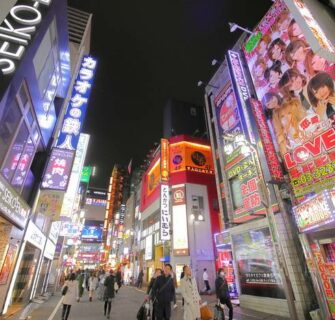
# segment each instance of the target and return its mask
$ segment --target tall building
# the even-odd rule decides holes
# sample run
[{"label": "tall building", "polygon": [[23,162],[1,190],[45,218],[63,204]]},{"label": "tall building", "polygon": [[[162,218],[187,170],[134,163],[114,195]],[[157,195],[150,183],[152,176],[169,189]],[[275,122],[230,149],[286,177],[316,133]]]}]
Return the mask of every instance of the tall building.
[{"label": "tall building", "polygon": [[164,108],[163,134],[164,138],[169,138],[173,136],[184,134],[192,136],[203,138],[207,138],[207,132],[204,107],[195,105],[190,103],[184,102],[174,99],[169,99],[166,104]]},{"label": "tall building", "polygon": [[[330,31],[335,25],[325,10],[318,10],[318,2],[277,0],[254,30],[252,34],[240,39],[233,49],[228,51],[223,62],[207,86],[205,100],[212,147],[215,155],[216,180],[224,228],[215,238],[220,267],[228,268],[233,272],[232,285],[236,287],[241,306],[294,319],[306,319],[318,302],[321,319],[334,319],[334,288],[330,286],[333,276],[324,272],[324,267],[334,268],[333,252],[334,242],[328,237],[334,230],[333,220],[329,218],[334,204],[328,200],[335,183],[333,170],[324,170],[333,163],[334,144],[323,137],[335,134],[330,113],[319,114],[320,101],[316,99],[315,83],[328,82],[333,91],[334,83],[334,42]],[[317,67],[312,67],[309,57],[322,63]],[[303,46],[307,51],[300,57],[295,56],[296,49],[302,51]],[[302,81],[295,88],[292,79]],[[292,34],[292,27],[299,30],[298,34]],[[309,270],[310,276],[301,271]],[[314,285],[315,293],[311,285],[311,279]],[[280,47],[277,55],[273,52]]]},{"label": "tall building", "polygon": [[[71,60],[66,1],[42,1],[21,6],[12,0],[3,0],[1,4],[0,23],[1,28],[0,81],[0,164],[1,205],[0,216],[1,223],[0,260],[2,262],[0,281],[0,312],[5,315],[11,307],[11,312],[20,308],[36,295],[36,289],[40,294],[47,289],[48,276],[55,249],[57,239],[51,227],[53,218],[47,210],[35,210],[38,203],[42,176],[50,159],[50,152],[57,138],[67,106],[72,88],[82,55],[89,49],[82,46],[76,60]],[[20,33],[10,32],[14,28],[26,28]]]}]

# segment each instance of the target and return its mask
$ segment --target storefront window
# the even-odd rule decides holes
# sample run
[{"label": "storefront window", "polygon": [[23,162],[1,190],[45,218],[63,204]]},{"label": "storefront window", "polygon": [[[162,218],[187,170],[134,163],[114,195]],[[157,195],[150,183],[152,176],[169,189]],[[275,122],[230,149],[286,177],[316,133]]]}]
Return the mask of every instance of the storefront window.
[{"label": "storefront window", "polygon": [[37,124],[32,105],[30,101],[26,85],[23,84],[15,97],[5,110],[0,126],[0,152],[0,156],[4,157],[4,161],[2,164],[1,171],[5,178],[16,188],[18,192],[21,192],[28,174],[40,139],[40,135]]},{"label": "storefront window", "polygon": [[3,111],[0,111],[0,161],[4,157],[9,147],[12,138],[15,132],[22,117],[17,100],[14,98],[11,104],[7,104]]}]

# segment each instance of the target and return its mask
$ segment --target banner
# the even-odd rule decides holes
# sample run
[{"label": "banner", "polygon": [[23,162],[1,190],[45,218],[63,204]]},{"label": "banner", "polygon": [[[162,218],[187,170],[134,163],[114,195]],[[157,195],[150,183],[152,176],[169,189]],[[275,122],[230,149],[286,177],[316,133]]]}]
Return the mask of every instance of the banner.
[{"label": "banner", "polygon": [[161,188],[160,208],[161,214],[160,212],[161,219],[160,230],[161,230],[160,234],[162,242],[163,241],[170,240],[170,205],[169,186],[167,185],[163,185],[162,183]]},{"label": "banner", "polygon": [[275,254],[269,228],[263,228],[254,230],[250,230],[241,234],[232,235],[232,240],[235,257],[239,271],[239,277],[241,292],[243,294],[265,297],[285,299],[285,296],[279,271],[275,261]]},{"label": "banner", "polygon": [[253,50],[244,50],[249,69],[254,83],[258,98],[262,102],[264,115],[266,116],[275,145],[289,174],[294,193],[298,201],[302,201],[308,196],[333,187],[335,183],[335,89],[334,85],[335,71],[335,65],[313,52],[302,31],[284,3],[280,0],[275,3],[256,28],[254,33],[262,35]]}]

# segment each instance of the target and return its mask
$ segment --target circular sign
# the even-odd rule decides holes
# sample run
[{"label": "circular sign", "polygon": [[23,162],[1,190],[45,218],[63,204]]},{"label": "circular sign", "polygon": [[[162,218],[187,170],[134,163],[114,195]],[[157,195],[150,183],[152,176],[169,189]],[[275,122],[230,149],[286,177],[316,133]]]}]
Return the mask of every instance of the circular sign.
[{"label": "circular sign", "polygon": [[173,163],[176,165],[179,165],[183,160],[183,159],[181,155],[177,154],[178,155],[175,155],[173,159]]},{"label": "circular sign", "polygon": [[191,154],[191,158],[194,164],[196,164],[198,166],[204,166],[206,163],[206,158],[204,154],[198,151],[196,151]]}]

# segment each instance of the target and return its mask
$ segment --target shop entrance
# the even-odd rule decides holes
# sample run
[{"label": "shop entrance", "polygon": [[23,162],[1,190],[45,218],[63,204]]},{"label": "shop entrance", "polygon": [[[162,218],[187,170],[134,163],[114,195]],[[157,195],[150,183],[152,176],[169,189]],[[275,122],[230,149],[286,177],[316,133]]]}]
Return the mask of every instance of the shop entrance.
[{"label": "shop entrance", "polygon": [[40,254],[40,250],[31,245],[32,244],[27,243],[25,248],[19,268],[17,277],[13,292],[12,300],[14,304],[19,304],[28,302],[30,300],[30,296],[34,275],[37,267],[38,259]]},{"label": "shop entrance", "polygon": [[35,296],[41,295],[41,294],[45,293],[46,289],[46,281],[48,277],[48,272],[50,264],[51,261],[48,259],[44,257],[43,260],[40,273],[36,290]]}]

